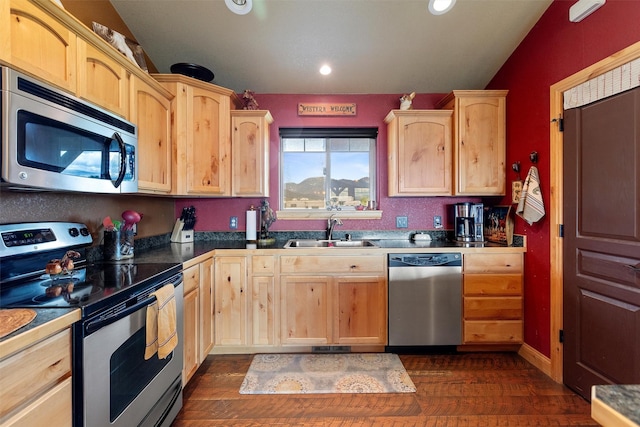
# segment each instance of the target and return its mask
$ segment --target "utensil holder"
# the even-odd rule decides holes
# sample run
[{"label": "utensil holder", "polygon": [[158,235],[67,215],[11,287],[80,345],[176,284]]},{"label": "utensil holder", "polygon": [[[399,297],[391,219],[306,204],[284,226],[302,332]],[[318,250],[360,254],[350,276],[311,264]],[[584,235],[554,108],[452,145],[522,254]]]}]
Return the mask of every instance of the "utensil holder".
[{"label": "utensil holder", "polygon": [[125,259],[129,259],[134,257],[134,234],[133,230],[128,230],[124,231],[118,230],[105,230],[103,240],[103,259],[111,261],[117,261]]}]

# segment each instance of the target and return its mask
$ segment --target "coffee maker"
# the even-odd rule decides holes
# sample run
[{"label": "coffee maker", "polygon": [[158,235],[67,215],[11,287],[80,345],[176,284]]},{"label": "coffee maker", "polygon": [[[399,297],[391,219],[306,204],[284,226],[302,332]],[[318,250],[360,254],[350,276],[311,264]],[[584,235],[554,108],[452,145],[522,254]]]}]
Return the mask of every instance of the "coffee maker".
[{"label": "coffee maker", "polygon": [[484,242],[484,233],[483,229],[484,223],[484,207],[482,203],[475,203],[466,202],[462,203],[458,203],[454,205],[454,220],[455,240],[459,242]]}]

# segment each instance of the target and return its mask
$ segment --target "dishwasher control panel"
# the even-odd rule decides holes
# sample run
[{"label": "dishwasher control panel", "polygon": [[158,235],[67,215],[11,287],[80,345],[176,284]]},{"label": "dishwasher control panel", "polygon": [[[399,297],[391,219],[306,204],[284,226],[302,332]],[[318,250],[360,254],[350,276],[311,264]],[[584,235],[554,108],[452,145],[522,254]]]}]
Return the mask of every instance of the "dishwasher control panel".
[{"label": "dishwasher control panel", "polygon": [[403,253],[399,254],[388,254],[388,267],[426,267],[449,266],[462,266],[462,257],[461,253]]}]

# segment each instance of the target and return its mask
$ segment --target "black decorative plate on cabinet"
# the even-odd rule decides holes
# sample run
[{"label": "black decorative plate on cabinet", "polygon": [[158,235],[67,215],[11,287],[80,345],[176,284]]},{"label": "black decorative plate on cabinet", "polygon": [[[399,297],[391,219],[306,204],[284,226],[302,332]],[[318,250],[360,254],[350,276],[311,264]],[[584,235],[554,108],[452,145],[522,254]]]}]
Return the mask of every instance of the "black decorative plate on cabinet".
[{"label": "black decorative plate on cabinet", "polygon": [[214,73],[210,70],[202,66],[196,64],[188,63],[177,63],[170,66],[171,73],[185,75],[189,77],[195,78],[202,81],[209,82],[214,79]]}]

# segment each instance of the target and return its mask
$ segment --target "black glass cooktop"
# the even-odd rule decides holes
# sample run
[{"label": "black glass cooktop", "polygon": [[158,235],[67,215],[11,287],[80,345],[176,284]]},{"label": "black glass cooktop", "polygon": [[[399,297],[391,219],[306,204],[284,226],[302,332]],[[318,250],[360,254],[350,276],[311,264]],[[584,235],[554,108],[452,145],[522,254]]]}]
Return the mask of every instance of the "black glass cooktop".
[{"label": "black glass cooktop", "polygon": [[181,272],[181,264],[169,263],[124,263],[120,264],[96,263],[74,269],[70,275],[64,275],[52,276],[45,274],[26,280],[0,285],[0,307],[5,308],[70,308],[77,307],[83,309],[83,317],[96,312],[108,305],[113,305],[125,300],[155,282],[167,279]]}]

